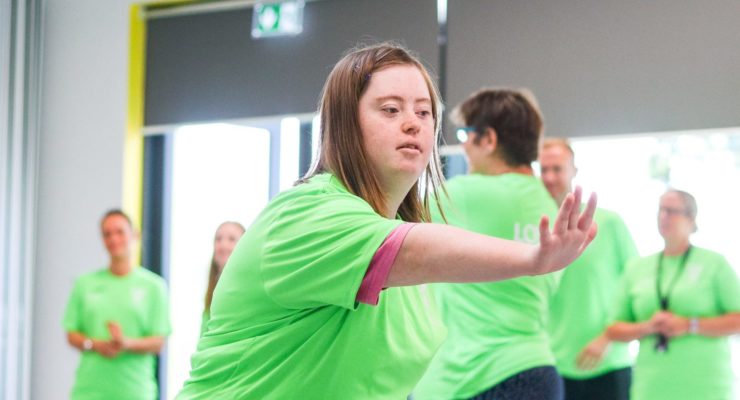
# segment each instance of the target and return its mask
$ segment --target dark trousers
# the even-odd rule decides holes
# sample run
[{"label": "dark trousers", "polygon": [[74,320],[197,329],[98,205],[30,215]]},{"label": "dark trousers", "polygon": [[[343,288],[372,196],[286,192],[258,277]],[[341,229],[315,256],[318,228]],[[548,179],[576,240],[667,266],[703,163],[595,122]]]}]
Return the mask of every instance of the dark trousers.
[{"label": "dark trousers", "polygon": [[565,400],[628,400],[631,381],[631,368],[628,367],[623,369],[615,370],[593,378],[581,380],[565,378]]},{"label": "dark trousers", "polygon": [[486,391],[471,398],[473,400],[563,400],[564,387],[562,378],[553,366],[546,366],[544,367],[538,367],[526,370],[507,379]]}]

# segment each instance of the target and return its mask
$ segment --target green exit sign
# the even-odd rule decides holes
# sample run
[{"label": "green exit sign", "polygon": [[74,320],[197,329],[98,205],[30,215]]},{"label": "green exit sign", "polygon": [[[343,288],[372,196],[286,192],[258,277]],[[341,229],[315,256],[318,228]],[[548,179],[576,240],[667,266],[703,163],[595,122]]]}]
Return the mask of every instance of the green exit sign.
[{"label": "green exit sign", "polygon": [[254,6],[252,26],[252,37],[257,38],[296,35],[302,33],[302,26],[304,1],[287,1],[276,3],[258,3]]}]

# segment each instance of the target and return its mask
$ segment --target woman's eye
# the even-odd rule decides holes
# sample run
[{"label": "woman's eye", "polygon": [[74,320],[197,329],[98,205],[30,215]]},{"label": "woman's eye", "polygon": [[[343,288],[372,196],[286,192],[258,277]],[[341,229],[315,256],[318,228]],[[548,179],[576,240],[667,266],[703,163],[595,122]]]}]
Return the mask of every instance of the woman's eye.
[{"label": "woman's eye", "polygon": [[399,109],[395,107],[390,107],[384,107],[383,110],[384,111],[388,113],[394,114],[399,112]]},{"label": "woman's eye", "polygon": [[417,114],[423,117],[427,117],[431,115],[431,111],[427,110],[420,110],[422,111],[418,111]]}]

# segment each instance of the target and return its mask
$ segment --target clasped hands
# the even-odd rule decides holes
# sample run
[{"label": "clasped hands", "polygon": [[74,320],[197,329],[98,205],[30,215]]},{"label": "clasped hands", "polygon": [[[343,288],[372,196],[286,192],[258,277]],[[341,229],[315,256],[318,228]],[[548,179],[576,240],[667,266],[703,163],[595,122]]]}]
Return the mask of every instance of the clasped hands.
[{"label": "clasped hands", "polygon": [[120,352],[128,349],[129,339],[124,336],[120,325],[114,321],[108,321],[107,327],[111,337],[111,340],[95,340],[93,348],[98,353],[107,358],[115,358]]},{"label": "clasped hands", "polygon": [[657,311],[646,323],[648,328],[648,332],[654,334],[661,334],[667,337],[673,337],[685,335],[689,331],[690,321],[689,319],[676,315],[669,311]]}]

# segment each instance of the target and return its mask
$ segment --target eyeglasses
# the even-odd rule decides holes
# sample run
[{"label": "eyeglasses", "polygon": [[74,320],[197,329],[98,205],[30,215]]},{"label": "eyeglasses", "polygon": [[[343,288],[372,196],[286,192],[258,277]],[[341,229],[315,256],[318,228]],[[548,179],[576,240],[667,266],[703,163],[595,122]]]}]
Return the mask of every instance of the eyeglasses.
[{"label": "eyeglasses", "polygon": [[471,132],[475,132],[475,128],[470,126],[466,126],[464,127],[458,128],[456,132],[456,136],[459,142],[463,143],[466,142]]},{"label": "eyeglasses", "polygon": [[683,215],[688,216],[687,210],[683,209],[674,208],[668,207],[659,207],[659,214],[664,213],[669,216]]}]

